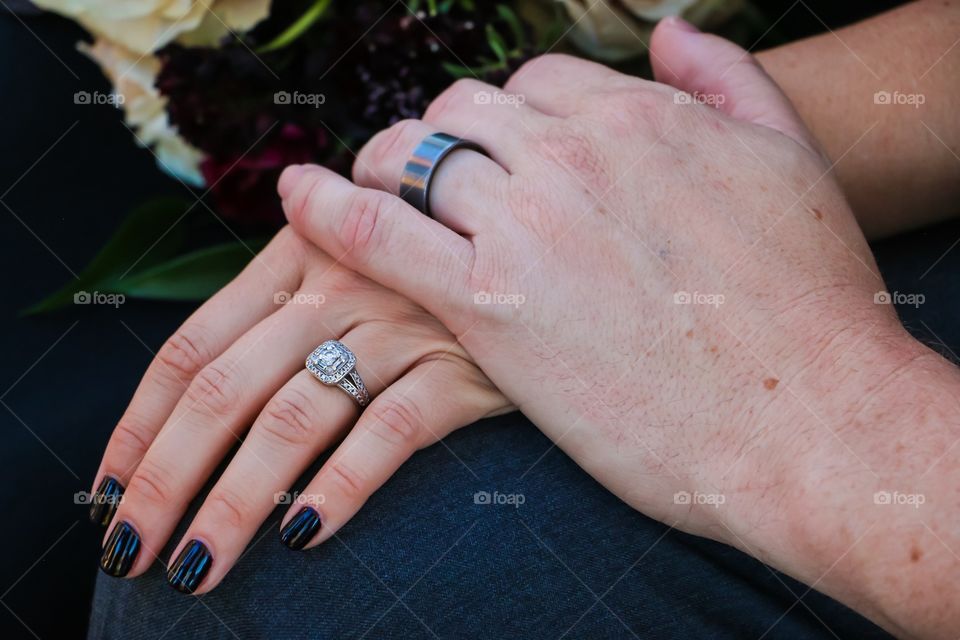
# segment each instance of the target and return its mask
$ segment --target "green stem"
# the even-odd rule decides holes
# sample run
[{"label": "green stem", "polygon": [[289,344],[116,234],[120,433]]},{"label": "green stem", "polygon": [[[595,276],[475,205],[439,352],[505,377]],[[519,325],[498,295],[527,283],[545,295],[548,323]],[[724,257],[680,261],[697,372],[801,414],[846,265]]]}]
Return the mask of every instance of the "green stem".
[{"label": "green stem", "polygon": [[317,21],[324,15],[333,0],[317,0],[298,20],[280,34],[271,42],[259,48],[257,52],[262,53],[273,51],[284,47],[290,44],[303,34]]}]

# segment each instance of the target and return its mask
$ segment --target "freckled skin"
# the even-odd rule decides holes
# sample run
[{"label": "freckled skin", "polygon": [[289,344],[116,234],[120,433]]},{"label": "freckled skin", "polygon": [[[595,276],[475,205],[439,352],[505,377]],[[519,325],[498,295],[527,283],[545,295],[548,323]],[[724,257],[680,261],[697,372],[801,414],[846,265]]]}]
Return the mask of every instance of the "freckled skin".
[{"label": "freckled skin", "polygon": [[[576,104],[543,96],[550,115],[529,111],[517,133],[531,142],[503,152],[509,174],[497,203],[483,200],[476,232],[465,238],[433,221],[383,217],[382,246],[367,252],[336,233],[349,211],[329,213],[310,236],[355,266],[387,279],[453,329],[459,341],[498,387],[508,389],[531,420],[578,464],[627,504],[672,526],[733,545],[841,600],[900,636],[937,637],[960,624],[954,604],[960,561],[948,548],[960,549],[960,520],[953,491],[960,483],[959,373],[950,364],[908,336],[890,306],[873,303],[883,283],[869,247],[820,147],[783,95],[744,50],[713,36],[674,32],[665,20],[653,35],[651,60],[662,84],[642,82],[590,63],[559,56],[539,58],[514,78],[549,78],[550,91],[577,96]],[[526,292],[530,299],[517,309],[471,304],[475,290],[491,280],[498,290]],[[676,89],[714,89],[728,98],[722,110],[675,104]],[[723,493],[725,505],[707,509],[673,500],[676,491]],[[921,489],[930,499],[916,508],[874,501],[877,492],[909,496]],[[908,572],[910,536],[923,543],[927,572]],[[470,257],[466,266],[435,258],[440,241]],[[891,456],[897,437],[912,443],[909,455]],[[830,215],[830,224],[816,224],[809,202]],[[462,104],[465,119],[483,119],[472,101]],[[712,182],[732,178],[732,194]],[[480,141],[492,147],[506,139],[500,135]],[[599,199],[609,215],[593,211]]]}]

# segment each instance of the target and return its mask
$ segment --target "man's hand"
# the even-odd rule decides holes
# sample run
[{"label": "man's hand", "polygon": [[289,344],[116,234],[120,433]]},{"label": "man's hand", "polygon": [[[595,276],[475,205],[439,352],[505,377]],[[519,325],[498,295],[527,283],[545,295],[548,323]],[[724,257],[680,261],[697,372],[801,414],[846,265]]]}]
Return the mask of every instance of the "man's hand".
[{"label": "man's hand", "polygon": [[[735,545],[849,604],[897,633],[948,637],[960,629],[960,614],[955,607],[958,537],[957,472],[946,462],[960,433],[955,411],[925,404],[933,385],[955,398],[960,382],[950,365],[908,337],[885,299],[877,266],[821,151],[783,94],[749,55],[731,43],[671,20],[657,28],[652,55],[673,87],[628,77],[599,65],[563,56],[538,57],[516,72],[502,91],[514,99],[477,101],[478,92],[502,92],[474,81],[459,81],[435,101],[421,121],[403,121],[370,142],[357,159],[354,184],[318,167],[295,167],[286,172],[279,186],[291,225],[352,267],[419,302],[446,325],[500,389],[587,471],[632,506],[664,522]],[[438,130],[477,141],[492,157],[459,150],[442,165],[432,187],[434,222],[395,198],[404,161],[421,138]]]}]

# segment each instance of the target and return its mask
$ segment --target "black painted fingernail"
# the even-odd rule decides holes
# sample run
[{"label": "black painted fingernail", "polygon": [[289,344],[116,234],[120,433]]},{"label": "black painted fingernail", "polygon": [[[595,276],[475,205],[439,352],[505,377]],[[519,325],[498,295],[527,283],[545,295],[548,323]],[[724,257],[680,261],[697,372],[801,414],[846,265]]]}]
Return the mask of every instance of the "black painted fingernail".
[{"label": "black painted fingernail", "polygon": [[96,492],[92,497],[89,515],[91,521],[102,526],[108,525],[112,519],[120,502],[125,488],[114,478],[106,475],[101,482]]},{"label": "black painted fingernail", "polygon": [[114,528],[107,542],[103,548],[99,566],[106,574],[116,577],[122,577],[126,576],[133,564],[140,549],[140,537],[130,524],[125,521],[121,521]]},{"label": "black painted fingernail", "polygon": [[309,507],[303,507],[294,518],[290,520],[282,530],[280,536],[281,542],[289,548],[295,550],[301,550],[306,546],[319,530],[321,525],[321,520],[317,511]]},{"label": "black painted fingernail", "polygon": [[174,562],[169,568],[167,574],[168,583],[179,592],[190,594],[194,592],[203,580],[212,565],[212,555],[206,546],[198,540],[191,540],[184,548]]}]

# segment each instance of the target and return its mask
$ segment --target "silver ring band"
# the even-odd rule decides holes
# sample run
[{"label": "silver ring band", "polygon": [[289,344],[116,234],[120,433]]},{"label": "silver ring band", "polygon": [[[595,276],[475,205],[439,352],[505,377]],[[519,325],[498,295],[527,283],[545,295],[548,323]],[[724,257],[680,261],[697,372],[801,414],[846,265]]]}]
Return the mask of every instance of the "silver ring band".
[{"label": "silver ring band", "polygon": [[426,137],[420,142],[405,165],[401,176],[400,197],[408,203],[430,217],[429,196],[429,188],[434,175],[442,160],[454,151],[461,149],[472,150],[487,155],[483,148],[473,142],[443,133],[437,132]]},{"label": "silver ring band", "polygon": [[307,357],[305,365],[308,371],[312,374],[322,383],[329,386],[337,386],[353,398],[361,407],[365,407],[370,402],[370,395],[361,377],[356,369],[356,357],[350,349],[337,340],[328,340],[318,347]]}]

